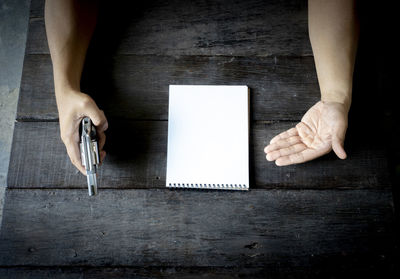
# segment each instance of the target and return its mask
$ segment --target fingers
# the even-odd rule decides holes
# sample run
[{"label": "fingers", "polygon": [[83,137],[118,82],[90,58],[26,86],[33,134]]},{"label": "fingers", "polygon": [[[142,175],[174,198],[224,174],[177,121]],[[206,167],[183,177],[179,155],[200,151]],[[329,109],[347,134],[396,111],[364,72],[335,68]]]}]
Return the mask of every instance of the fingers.
[{"label": "fingers", "polygon": [[103,149],[103,151],[100,151],[100,164],[102,164],[102,162],[103,162],[106,155],[106,153]]},{"label": "fingers", "polygon": [[106,152],[103,150],[104,144],[105,146],[106,136],[104,132],[100,132],[98,133],[99,143],[98,141],[99,146],[100,158],[100,163],[102,163],[106,155]]},{"label": "fingers", "polygon": [[103,111],[99,109],[93,99],[85,93],[79,92],[72,92],[66,95],[57,102],[59,109],[61,137],[66,147],[68,155],[72,163],[82,174],[86,175],[86,168],[82,165],[79,142],[79,127],[83,117],[89,117],[96,128],[98,138],[100,163],[104,160],[106,153],[103,149],[105,144],[106,137],[104,132],[108,127],[108,122]]},{"label": "fingers", "polygon": [[300,152],[277,158],[275,162],[277,166],[285,166],[293,164],[297,164],[309,161],[319,157],[326,154],[330,151],[330,148],[323,149],[317,150],[309,148],[305,149]]},{"label": "fingers", "polygon": [[298,153],[308,148],[307,147],[307,146],[302,143],[298,143],[288,147],[280,149],[267,153],[266,159],[269,161],[273,161],[276,160],[281,157],[290,155]]},{"label": "fingers", "polygon": [[102,163],[106,155],[106,153],[103,149],[105,144],[106,138],[106,136],[104,132],[108,129],[108,122],[103,111],[99,109],[98,109],[96,105],[94,108],[88,110],[87,115],[92,121],[96,128],[97,133],[99,141],[100,162],[101,163]]},{"label": "fingers", "polygon": [[267,153],[272,152],[272,151],[288,147],[301,142],[301,138],[298,136],[294,136],[290,137],[275,141],[276,142],[272,143],[265,147],[264,152]]},{"label": "fingers", "polygon": [[270,144],[263,150],[266,154],[266,159],[269,161],[275,161],[277,166],[284,166],[288,165],[301,163],[312,160],[325,154],[330,151],[330,146],[328,145],[318,149],[309,148],[303,140],[308,140],[308,137],[312,135],[310,133],[306,128],[305,134],[303,133],[302,135],[307,137],[305,139],[301,137],[297,129],[298,125],[294,128],[293,128],[286,131],[273,138]]},{"label": "fingers", "polygon": [[105,144],[106,138],[105,133],[104,133],[108,128],[108,122],[104,113],[104,111],[100,110],[94,102],[93,100],[85,109],[86,113],[85,113],[91,120],[96,127],[97,134],[99,142],[98,141],[99,146],[100,158],[100,163],[102,163],[106,155],[106,153],[103,149]]},{"label": "fingers", "polygon": [[296,128],[300,137],[304,143],[308,146],[310,146],[312,143],[316,134],[316,132],[311,129],[308,125],[302,122],[299,122],[296,126]]},{"label": "fingers", "polygon": [[272,139],[271,138],[270,144],[271,144],[279,140],[285,139],[294,136],[298,136],[298,132],[296,128],[292,128],[288,130],[283,132],[276,136]]},{"label": "fingers", "polygon": [[[66,140],[64,140],[65,147],[66,145],[67,152],[72,164],[84,175],[86,176],[86,170],[84,166],[82,164],[80,151],[79,142],[76,141],[70,138]],[[100,164],[104,161],[106,154],[106,152],[102,149],[104,146],[106,137],[104,132],[99,133],[99,140]]]},{"label": "fingers", "polygon": [[86,111],[87,116],[91,119],[94,125],[95,125],[98,132],[103,132],[107,130],[108,126],[108,122],[103,111],[101,110],[94,104],[95,105],[88,108],[87,109],[87,113]]},{"label": "fingers", "polygon": [[106,138],[106,136],[104,132],[100,132],[99,134],[98,132],[98,137],[99,141],[98,142],[99,146],[99,150],[102,150],[105,144]]}]

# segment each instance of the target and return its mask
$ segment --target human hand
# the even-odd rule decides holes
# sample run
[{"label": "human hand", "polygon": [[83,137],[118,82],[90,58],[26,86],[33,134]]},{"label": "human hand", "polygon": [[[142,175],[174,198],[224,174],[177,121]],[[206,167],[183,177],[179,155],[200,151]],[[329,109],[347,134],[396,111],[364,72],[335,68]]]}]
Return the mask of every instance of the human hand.
[{"label": "human hand", "polygon": [[99,109],[93,99],[88,95],[78,91],[74,91],[70,91],[61,93],[56,95],[57,103],[59,114],[60,130],[61,138],[66,147],[68,155],[72,163],[82,174],[86,175],[86,171],[81,160],[79,142],[80,142],[79,131],[81,120],[86,116],[90,118],[95,126],[97,132],[100,156],[100,163],[104,160],[106,153],[103,149],[106,137],[104,132],[108,127],[108,123],[103,111]]},{"label": "human hand", "polygon": [[269,161],[275,161],[277,166],[283,166],[301,163],[312,160],[328,153],[333,150],[340,159],[345,159],[347,156],[343,146],[348,123],[348,107],[343,104],[334,102],[324,102],[320,101],[308,110],[300,122],[294,127],[276,136],[271,140],[269,145],[265,147],[266,159]]}]

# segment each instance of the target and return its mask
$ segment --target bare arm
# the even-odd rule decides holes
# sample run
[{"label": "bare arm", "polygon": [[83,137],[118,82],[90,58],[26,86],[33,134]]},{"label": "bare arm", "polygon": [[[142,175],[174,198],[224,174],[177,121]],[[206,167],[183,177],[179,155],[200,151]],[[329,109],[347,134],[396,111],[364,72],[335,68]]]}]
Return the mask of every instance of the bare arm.
[{"label": "bare arm", "polygon": [[[88,46],[96,24],[97,12],[97,5],[96,1],[65,0],[59,0],[55,1],[47,0],[45,7],[45,20],[47,37],[53,65],[55,91],[59,116],[61,137],[67,149],[68,154],[73,164],[85,175],[85,170],[81,163],[79,148],[79,128],[80,120],[85,116],[89,116],[97,127],[99,138],[99,147],[101,151],[105,142],[105,136],[104,132],[107,128],[107,121],[103,112],[97,106],[91,97],[81,92],[80,87],[81,76]],[[100,151],[102,161],[106,152]]]},{"label": "bare arm", "polygon": [[344,149],[344,142],[348,121],[348,113],[351,103],[353,73],[358,39],[358,24],[355,11],[355,0],[333,0],[329,1],[319,0],[309,0],[309,34],[314,55],[317,73],[321,94],[321,101],[308,110],[300,122],[293,128],[278,135],[271,140],[269,145],[264,148],[267,161],[274,161],[279,166],[301,163],[314,159],[328,153],[333,149],[339,158],[344,159],[348,156]]},{"label": "bare arm", "polygon": [[358,23],[355,8],[355,1],[351,0],[336,0],[332,1],[314,0],[309,0],[309,34],[314,56],[315,62],[321,93],[321,100],[324,102],[335,102],[343,104],[349,109],[351,102],[352,84],[355,59],[358,39]]}]

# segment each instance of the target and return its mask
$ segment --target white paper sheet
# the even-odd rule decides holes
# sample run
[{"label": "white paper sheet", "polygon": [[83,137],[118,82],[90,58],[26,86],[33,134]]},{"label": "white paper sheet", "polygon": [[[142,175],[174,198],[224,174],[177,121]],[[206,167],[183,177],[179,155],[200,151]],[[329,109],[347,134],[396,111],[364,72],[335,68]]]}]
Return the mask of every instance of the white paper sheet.
[{"label": "white paper sheet", "polygon": [[247,86],[233,86],[169,85],[169,92],[168,147],[167,154],[167,174],[166,187],[207,188],[243,190],[247,190],[249,186],[249,94]]}]

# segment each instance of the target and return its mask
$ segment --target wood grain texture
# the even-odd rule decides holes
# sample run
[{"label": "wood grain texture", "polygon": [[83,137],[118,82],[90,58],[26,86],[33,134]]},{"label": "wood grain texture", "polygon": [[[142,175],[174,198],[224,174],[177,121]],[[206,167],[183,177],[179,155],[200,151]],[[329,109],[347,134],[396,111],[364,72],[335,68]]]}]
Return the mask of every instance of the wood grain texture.
[{"label": "wood grain texture", "polygon": [[390,190],[384,191],[369,190],[327,191],[254,190],[246,192],[148,190],[103,190],[95,198],[87,196],[87,190],[7,190],[3,224],[0,240],[0,262],[2,266],[16,266],[20,265],[35,266],[152,266],[244,267],[248,266],[265,267],[277,264],[291,268],[301,267],[306,268],[330,263],[339,268],[341,263],[357,264],[367,268],[371,262],[391,261],[393,234],[391,226],[393,216]]},{"label": "wood grain texture", "polygon": [[[269,279],[273,275],[277,278],[281,278],[282,274],[288,274],[278,270],[272,274],[271,267],[270,269],[255,267],[245,268],[225,267],[134,267],[64,267],[0,267],[0,278],[36,279],[89,279],[108,278],[112,279],[123,278],[137,278],[141,279],[160,278],[176,278],[181,279],[214,278],[264,278],[268,273]],[[310,278],[310,273],[318,273],[316,272],[308,272],[306,277],[301,275],[300,271],[295,271],[290,274],[296,273],[296,278]]]},{"label": "wood grain texture", "polygon": [[[311,268],[298,267],[293,268],[277,263],[262,267],[245,267],[241,266],[233,267],[180,267],[174,266],[118,267],[83,267],[69,266],[47,267],[40,266],[10,267],[0,267],[0,278],[37,279],[89,279],[108,278],[112,279],[127,278],[138,278],[142,279],[159,278],[193,279],[216,278],[278,278],[282,279],[287,278],[305,279],[318,278],[347,278],[360,276],[366,278],[397,278],[393,275],[398,274],[398,269],[394,262],[388,263],[387,259],[378,260],[372,264],[359,262],[355,263],[354,259],[347,255],[341,255],[340,260],[327,257],[322,263],[316,264]],[[339,266],[334,266],[339,263]]]},{"label": "wood grain texture", "polygon": [[44,16],[44,10],[45,0],[31,0],[30,11],[30,18],[43,18]]},{"label": "wood grain texture", "polygon": [[[108,117],[118,117],[128,119],[159,119],[166,120],[168,115],[168,84],[248,85],[251,90],[251,115],[254,120],[299,120],[307,109],[319,100],[319,90],[315,70],[313,57],[237,57],[215,56],[150,56],[120,55],[113,57],[92,52],[87,61],[82,83],[82,90],[92,96]],[[27,55],[24,62],[23,75],[17,115],[18,120],[34,119],[39,120],[53,120],[58,118],[58,114],[55,100],[51,61],[49,55]]]},{"label": "wood grain texture", "polygon": [[[349,133],[346,147],[349,158],[345,160],[338,159],[333,153],[316,160],[303,164],[285,167],[278,167],[273,163],[266,161],[263,150],[271,138],[277,134],[295,125],[295,122],[253,122],[251,127],[250,146],[250,188],[288,188],[292,189],[365,188],[386,189],[391,186],[388,174],[385,148],[374,138],[368,140],[362,137],[355,128]],[[104,188],[164,188],[166,179],[167,135],[167,121],[123,121],[115,119],[109,119],[109,127],[105,149],[108,153],[104,164],[99,170],[99,182],[100,192]],[[71,164],[59,136],[58,122],[16,122],[8,178],[8,188],[87,188],[85,179]]]},{"label": "wood grain texture", "polygon": [[[211,1],[201,0],[194,1],[174,0],[165,1],[157,0],[150,0],[145,2],[115,1],[111,4],[105,1],[100,7],[97,29],[92,43],[107,48],[113,48],[117,53],[124,54],[202,55],[264,56],[277,55],[295,55],[299,56],[312,55],[308,34],[307,21],[307,4],[306,0],[292,1],[270,1],[252,0],[248,1],[228,0]],[[45,32],[43,17],[44,1],[38,1],[34,0],[31,9],[31,19],[27,44],[27,54],[40,54],[49,53]]]},{"label": "wood grain texture", "polygon": [[[282,268],[277,268],[271,267],[269,268],[255,267],[172,267],[83,267],[64,267],[0,267],[0,278],[37,279],[86,279],[109,278],[114,279],[121,278],[141,278],[139,279],[162,278],[195,279],[200,278],[265,278],[266,275],[269,278],[281,278],[286,275],[296,276],[296,278],[309,278],[313,274],[320,274],[320,270],[311,270],[304,274],[298,269],[291,272]],[[370,268],[368,271],[371,272]]]}]

